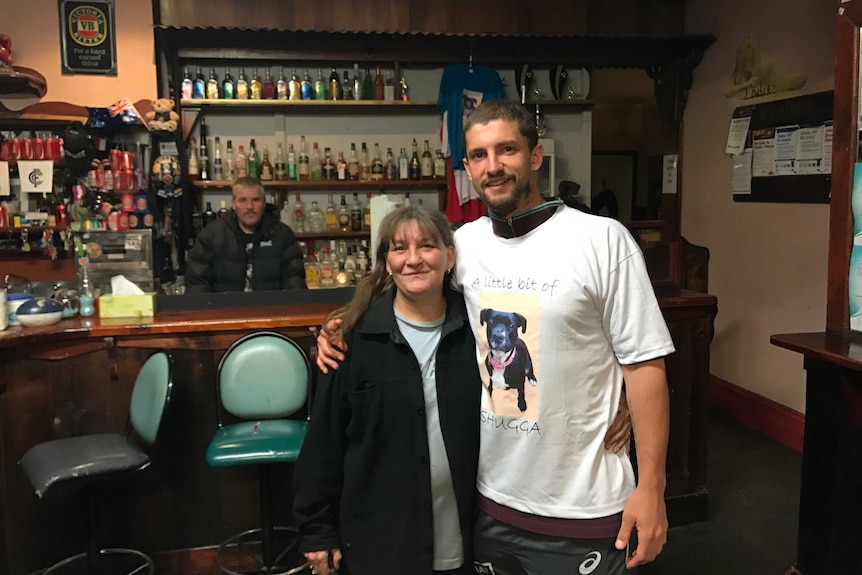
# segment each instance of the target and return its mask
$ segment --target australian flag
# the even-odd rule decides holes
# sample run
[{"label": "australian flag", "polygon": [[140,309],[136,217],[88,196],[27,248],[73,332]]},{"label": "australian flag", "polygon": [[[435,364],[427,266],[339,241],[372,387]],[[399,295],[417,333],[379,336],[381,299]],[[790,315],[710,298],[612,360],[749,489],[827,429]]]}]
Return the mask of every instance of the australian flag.
[{"label": "australian flag", "polygon": [[95,128],[100,128],[115,129],[134,124],[140,120],[140,115],[127,96],[105,108],[88,108],[88,125]]}]

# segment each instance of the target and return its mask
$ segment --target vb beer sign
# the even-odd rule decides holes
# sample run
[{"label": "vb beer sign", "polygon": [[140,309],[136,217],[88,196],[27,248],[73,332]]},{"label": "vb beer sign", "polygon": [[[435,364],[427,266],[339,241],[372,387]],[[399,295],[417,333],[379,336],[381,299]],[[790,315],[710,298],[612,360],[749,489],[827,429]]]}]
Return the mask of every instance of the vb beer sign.
[{"label": "vb beer sign", "polygon": [[86,74],[117,75],[114,0],[58,0],[62,51],[62,74]]}]

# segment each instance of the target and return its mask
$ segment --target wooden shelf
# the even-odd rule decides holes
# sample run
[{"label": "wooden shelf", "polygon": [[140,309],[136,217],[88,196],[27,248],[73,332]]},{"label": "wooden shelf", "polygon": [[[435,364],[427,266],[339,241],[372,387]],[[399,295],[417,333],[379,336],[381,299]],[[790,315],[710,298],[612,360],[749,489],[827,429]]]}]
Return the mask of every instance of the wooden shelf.
[{"label": "wooden shelf", "polygon": [[[443,178],[426,180],[371,180],[367,181],[355,180],[329,180],[307,181],[291,181],[275,180],[262,182],[265,188],[277,188],[294,189],[300,191],[305,190],[340,189],[371,190],[400,189],[410,190],[421,189],[433,190],[446,187],[448,181]],[[223,180],[192,180],[192,187],[204,189],[230,189],[234,182]]]},{"label": "wooden shelf", "polygon": [[332,231],[326,231],[322,232],[310,232],[296,233],[297,240],[327,240],[332,239],[336,240],[347,239],[365,239],[370,238],[370,232],[354,232]]},{"label": "wooden shelf", "polygon": [[368,113],[404,114],[417,113],[436,113],[438,104],[434,101],[422,101],[344,100],[243,100],[181,99],[181,109],[188,111],[196,109],[206,113],[229,113],[233,114],[252,113],[303,113],[317,112],[359,114]]},{"label": "wooden shelf", "polygon": [[43,232],[46,230],[61,231],[67,229],[68,225],[43,226],[45,225],[26,225],[28,226],[8,227],[0,227],[0,233],[18,233],[25,230],[29,233],[34,232]]}]

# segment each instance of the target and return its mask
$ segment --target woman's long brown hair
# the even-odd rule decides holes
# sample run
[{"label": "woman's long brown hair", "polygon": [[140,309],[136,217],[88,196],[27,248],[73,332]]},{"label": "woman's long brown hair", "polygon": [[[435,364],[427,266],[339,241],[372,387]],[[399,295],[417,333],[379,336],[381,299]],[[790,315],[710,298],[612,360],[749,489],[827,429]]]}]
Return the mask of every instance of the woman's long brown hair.
[{"label": "woman's long brown hair", "polygon": [[[395,284],[386,269],[386,257],[396,233],[402,224],[411,221],[416,221],[421,231],[426,234],[437,243],[445,248],[455,245],[453,233],[449,224],[442,212],[415,205],[397,207],[388,213],[382,220],[379,228],[377,250],[375,254],[373,269],[357,285],[352,301],[329,314],[324,322],[324,327],[332,319],[342,319],[342,324],[340,330],[342,339],[346,341],[359,319],[383,293]],[[451,273],[446,273],[443,289],[450,289]]]}]

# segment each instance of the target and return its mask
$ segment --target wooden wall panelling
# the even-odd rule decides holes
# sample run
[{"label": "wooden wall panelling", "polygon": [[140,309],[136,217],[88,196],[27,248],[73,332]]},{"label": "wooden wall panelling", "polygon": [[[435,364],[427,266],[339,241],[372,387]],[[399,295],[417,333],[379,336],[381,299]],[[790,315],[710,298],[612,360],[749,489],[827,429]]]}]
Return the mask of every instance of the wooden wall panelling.
[{"label": "wooden wall panelling", "polygon": [[400,2],[396,0],[369,0],[359,3],[348,3],[331,0],[297,0],[289,3],[278,0],[258,0],[251,2],[240,0],[153,0],[159,2],[160,24],[172,26],[271,28],[290,30],[344,30],[381,32],[406,31],[441,33],[570,35],[587,34],[640,35],[678,35],[683,33],[684,3],[679,0],[626,0],[610,3],[605,0],[572,0],[568,2],[553,0],[478,0],[471,2],[452,0]]},{"label": "wooden wall panelling", "polygon": [[[859,29],[847,16],[838,14],[836,32],[835,97],[833,107],[833,154],[830,208],[830,222],[828,260],[826,331],[841,331],[849,328],[848,278],[853,231],[851,204],[851,194],[853,183],[854,164],[857,157],[857,125],[859,96],[857,83],[859,62]],[[858,18],[860,4],[855,5]]]}]

